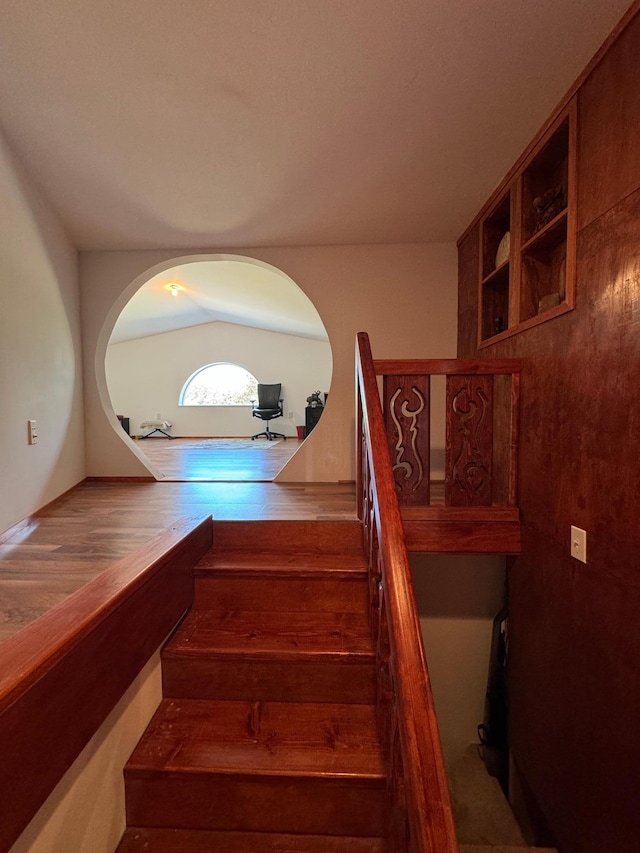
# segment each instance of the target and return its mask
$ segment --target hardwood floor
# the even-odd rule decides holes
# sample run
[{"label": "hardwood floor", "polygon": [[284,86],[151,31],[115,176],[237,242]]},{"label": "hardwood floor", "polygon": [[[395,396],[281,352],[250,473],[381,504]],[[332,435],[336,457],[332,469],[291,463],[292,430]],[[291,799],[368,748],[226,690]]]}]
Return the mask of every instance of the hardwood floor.
[{"label": "hardwood floor", "polygon": [[27,525],[0,538],[0,643],[92,579],[105,568],[143,544],[179,518],[207,514],[221,520],[353,520],[355,516],[355,493],[353,484],[281,484],[261,482],[113,482],[98,480],[84,482],[43,510]]},{"label": "hardwood floor", "polygon": [[158,438],[141,441],[136,445],[163,474],[163,481],[271,481],[301,446],[296,438],[285,440],[247,439],[179,438],[172,440]]}]

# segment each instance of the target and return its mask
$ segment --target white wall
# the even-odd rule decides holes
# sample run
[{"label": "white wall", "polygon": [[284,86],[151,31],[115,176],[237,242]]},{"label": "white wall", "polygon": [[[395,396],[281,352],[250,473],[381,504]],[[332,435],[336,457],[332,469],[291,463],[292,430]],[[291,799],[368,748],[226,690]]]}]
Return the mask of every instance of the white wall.
[{"label": "white wall", "polygon": [[[0,397],[2,404],[0,423],[0,531],[4,531],[65,491],[84,477],[84,450],[77,254],[54,215],[39,196],[0,137],[0,286],[2,305],[0,312]],[[31,447],[27,442],[27,422],[31,418],[38,422],[39,442]]]},{"label": "white wall", "polygon": [[251,373],[262,383],[282,382],[284,417],[274,421],[271,429],[295,437],[297,424],[304,424],[304,409],[307,397],[315,390],[328,391],[331,379],[331,352],[327,342],[221,322],[215,322],[111,345],[107,349],[106,369],[109,394],[116,413],[131,417],[131,434],[140,434],[140,421],[154,419],[158,413],[172,424],[172,434],[176,436],[246,436],[262,431],[264,423],[252,417],[250,406],[180,407],[177,402],[185,382],[198,369],[209,363],[226,361],[240,365]]},{"label": "white wall", "polygon": [[11,848],[9,853],[113,853],[125,828],[125,798],[123,768],[161,700],[161,676],[160,655],[158,650],[137,677],[116,706]]},{"label": "white wall", "polygon": [[[368,331],[375,357],[455,357],[457,325],[457,256],[455,244],[391,245],[242,249],[226,253],[255,258],[271,264],[289,275],[313,301],[327,329],[333,357],[333,376],[328,406],[317,428],[278,477],[292,481],[332,481],[353,479],[355,470],[354,425],[354,344],[356,331]],[[105,414],[102,401],[108,400],[104,370],[104,358],[113,323],[133,292],[151,275],[184,259],[188,254],[165,251],[82,252],[80,260],[85,358],[85,392],[88,474],[98,476],[131,476],[147,474],[147,468],[114,419]],[[188,256],[192,260],[206,260],[211,256],[200,253]]]},{"label": "white wall", "polygon": [[449,768],[460,758],[469,744],[478,742],[477,725],[483,721],[485,696],[489,666],[493,619],[503,605],[505,593],[505,561],[503,557],[431,555],[414,554],[410,557],[413,583],[431,679],[437,716],[446,764]]}]

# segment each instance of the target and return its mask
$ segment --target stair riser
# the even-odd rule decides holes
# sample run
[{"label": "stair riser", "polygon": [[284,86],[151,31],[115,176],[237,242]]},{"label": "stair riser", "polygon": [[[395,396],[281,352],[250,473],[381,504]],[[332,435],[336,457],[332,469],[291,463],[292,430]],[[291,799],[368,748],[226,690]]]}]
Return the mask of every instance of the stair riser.
[{"label": "stair riser", "polygon": [[276,523],[272,521],[214,521],[214,549],[219,550],[261,550],[278,552],[291,551],[322,553],[330,552],[337,553],[348,550],[360,550],[362,543],[362,525],[356,521],[286,521],[280,520]]},{"label": "stair riser", "polygon": [[341,612],[366,613],[368,605],[367,599],[368,593],[366,582],[359,580],[338,580],[243,579],[233,580],[227,578],[205,577],[196,577],[195,587],[194,610],[235,610],[289,612]]},{"label": "stair riser", "polygon": [[213,853],[297,853],[385,853],[387,848],[383,839],[367,837],[348,837],[223,832],[200,830],[172,830],[135,827],[128,829],[121,843],[117,849],[117,853]]},{"label": "stair riser", "polygon": [[164,697],[235,700],[301,702],[374,704],[376,695],[374,665],[333,662],[290,662],[190,659],[186,657],[164,657],[162,665]]},{"label": "stair riser", "polygon": [[247,777],[223,774],[197,773],[170,773],[127,770],[125,774],[128,825],[201,829],[364,836],[384,836],[387,824],[387,796],[384,783],[360,781],[350,784],[343,780],[278,777]]}]

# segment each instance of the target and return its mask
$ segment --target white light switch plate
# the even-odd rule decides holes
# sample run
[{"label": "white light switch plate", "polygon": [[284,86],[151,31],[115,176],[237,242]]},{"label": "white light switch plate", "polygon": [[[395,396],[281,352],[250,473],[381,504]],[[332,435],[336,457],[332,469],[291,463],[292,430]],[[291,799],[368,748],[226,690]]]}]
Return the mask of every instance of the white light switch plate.
[{"label": "white light switch plate", "polygon": [[585,563],[587,562],[586,550],[587,548],[587,535],[585,530],[571,525],[571,556]]}]

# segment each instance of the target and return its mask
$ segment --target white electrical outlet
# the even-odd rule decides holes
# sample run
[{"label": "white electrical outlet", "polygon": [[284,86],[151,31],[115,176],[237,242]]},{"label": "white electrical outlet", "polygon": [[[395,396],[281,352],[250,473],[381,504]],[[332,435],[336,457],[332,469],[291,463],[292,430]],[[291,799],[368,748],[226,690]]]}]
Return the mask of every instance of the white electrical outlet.
[{"label": "white electrical outlet", "polygon": [[293,412],[291,411],[288,412],[288,417],[289,419],[293,419]]},{"label": "white electrical outlet", "polygon": [[37,443],[38,439],[37,426],[36,420],[28,420],[28,444],[32,445]]},{"label": "white electrical outlet", "polygon": [[571,525],[571,556],[585,564],[587,561],[587,535],[585,530]]}]

